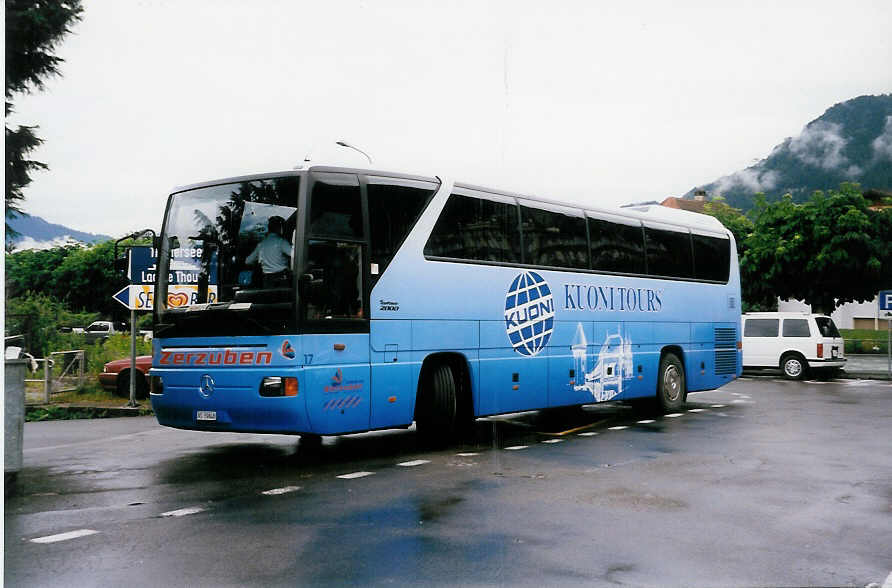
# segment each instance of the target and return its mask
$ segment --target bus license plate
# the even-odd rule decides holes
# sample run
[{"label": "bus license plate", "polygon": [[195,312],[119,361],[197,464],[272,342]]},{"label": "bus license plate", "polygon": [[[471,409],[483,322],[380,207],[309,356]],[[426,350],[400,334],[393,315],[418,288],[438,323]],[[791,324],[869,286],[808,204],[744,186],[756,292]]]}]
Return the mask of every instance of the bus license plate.
[{"label": "bus license plate", "polygon": [[201,421],[216,421],[217,419],[216,411],[197,411],[196,416],[196,420]]}]

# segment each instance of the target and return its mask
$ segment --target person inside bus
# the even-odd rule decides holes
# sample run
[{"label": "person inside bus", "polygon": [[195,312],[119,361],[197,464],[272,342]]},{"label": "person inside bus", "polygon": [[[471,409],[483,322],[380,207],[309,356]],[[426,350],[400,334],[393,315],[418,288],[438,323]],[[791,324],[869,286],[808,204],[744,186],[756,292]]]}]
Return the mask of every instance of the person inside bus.
[{"label": "person inside bus", "polygon": [[285,222],[281,216],[273,216],[269,218],[267,234],[246,259],[246,264],[251,265],[259,263],[263,274],[263,288],[290,287],[290,271],[293,248],[291,244],[282,237]]}]

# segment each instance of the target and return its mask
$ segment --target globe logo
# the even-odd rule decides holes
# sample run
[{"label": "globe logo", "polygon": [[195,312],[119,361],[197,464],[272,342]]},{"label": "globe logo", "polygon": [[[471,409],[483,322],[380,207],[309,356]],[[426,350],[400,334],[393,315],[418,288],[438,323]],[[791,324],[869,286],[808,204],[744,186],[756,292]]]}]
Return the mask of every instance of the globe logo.
[{"label": "globe logo", "polygon": [[525,271],[517,276],[512,282],[507,292],[505,308],[505,322],[507,335],[515,351],[526,356],[535,356],[546,346],[553,330],[554,322],[554,301],[548,284],[540,275],[532,271]]}]

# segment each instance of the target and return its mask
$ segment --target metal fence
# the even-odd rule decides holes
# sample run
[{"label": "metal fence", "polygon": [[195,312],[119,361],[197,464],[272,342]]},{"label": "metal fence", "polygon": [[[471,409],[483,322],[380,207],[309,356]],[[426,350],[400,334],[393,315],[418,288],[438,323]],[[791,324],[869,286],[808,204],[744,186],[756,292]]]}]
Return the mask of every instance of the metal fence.
[{"label": "metal fence", "polygon": [[[34,359],[37,369],[34,373],[43,375],[39,378],[26,378],[25,383],[42,383],[42,392],[37,402],[49,403],[53,394],[76,390],[85,383],[85,350],[72,350],[51,353],[49,358]],[[31,396],[28,403],[34,403],[35,399]]]}]

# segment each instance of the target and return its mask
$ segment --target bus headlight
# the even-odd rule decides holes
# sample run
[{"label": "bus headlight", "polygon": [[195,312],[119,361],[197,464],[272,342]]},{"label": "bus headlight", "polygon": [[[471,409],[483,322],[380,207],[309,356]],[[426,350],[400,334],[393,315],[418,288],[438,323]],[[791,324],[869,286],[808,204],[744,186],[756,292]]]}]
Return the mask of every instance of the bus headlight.
[{"label": "bus headlight", "polygon": [[297,396],[298,392],[298,383],[297,378],[289,377],[266,377],[261,381],[260,388],[260,396],[265,397]]}]

